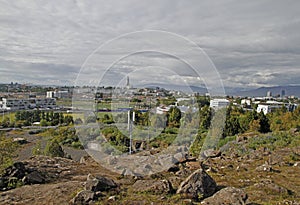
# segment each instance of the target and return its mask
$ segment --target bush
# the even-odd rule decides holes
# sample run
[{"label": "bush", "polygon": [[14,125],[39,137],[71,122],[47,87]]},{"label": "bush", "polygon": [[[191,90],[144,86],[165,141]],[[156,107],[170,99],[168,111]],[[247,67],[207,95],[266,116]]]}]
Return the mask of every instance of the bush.
[{"label": "bush", "polygon": [[53,157],[64,157],[64,152],[62,148],[56,140],[52,140],[54,141],[49,141],[46,146],[44,152],[45,155]]}]

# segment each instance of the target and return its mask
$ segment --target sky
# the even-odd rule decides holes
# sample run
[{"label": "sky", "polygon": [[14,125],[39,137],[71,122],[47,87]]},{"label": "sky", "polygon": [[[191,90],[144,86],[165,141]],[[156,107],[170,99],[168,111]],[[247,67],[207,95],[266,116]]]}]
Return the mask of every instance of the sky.
[{"label": "sky", "polygon": [[[112,0],[108,1],[96,0],[60,0],[45,1],[22,0],[16,1],[6,0],[0,0],[0,83],[18,82],[19,83],[53,85],[72,85],[80,83],[91,83],[94,78],[96,83],[123,82],[126,74],[131,75],[133,84],[148,84],[152,82],[198,85],[207,84],[211,85],[215,78],[210,78],[213,74],[219,78],[226,87],[243,88],[255,88],[265,86],[290,85],[299,85],[300,71],[300,1],[296,0],[224,0],[220,1],[198,0]],[[191,67],[197,60],[202,67],[197,74],[191,74]],[[135,36],[135,32],[143,32],[143,35]],[[162,31],[153,34],[149,30]],[[168,33],[169,38],[163,35]],[[200,47],[201,51],[194,49]]]}]

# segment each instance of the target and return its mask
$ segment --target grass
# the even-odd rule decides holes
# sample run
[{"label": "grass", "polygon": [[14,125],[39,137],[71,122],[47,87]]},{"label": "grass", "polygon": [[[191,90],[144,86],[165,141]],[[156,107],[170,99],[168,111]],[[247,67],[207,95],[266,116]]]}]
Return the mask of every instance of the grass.
[{"label": "grass", "polygon": [[6,113],[1,113],[0,122],[1,124],[2,122],[5,118],[11,119],[10,120],[12,123],[15,119],[15,112],[10,112]]}]

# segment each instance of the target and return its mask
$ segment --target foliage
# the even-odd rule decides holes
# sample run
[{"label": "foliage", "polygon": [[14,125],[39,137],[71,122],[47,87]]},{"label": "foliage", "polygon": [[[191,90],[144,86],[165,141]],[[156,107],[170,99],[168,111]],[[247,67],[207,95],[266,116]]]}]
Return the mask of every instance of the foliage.
[{"label": "foliage", "polygon": [[64,157],[64,152],[62,148],[59,144],[58,141],[54,140],[52,140],[48,142],[45,148],[44,153],[45,155],[53,157]]},{"label": "foliage", "polygon": [[0,173],[6,168],[11,165],[12,165],[12,157],[13,157],[15,152],[17,148],[17,144],[13,142],[13,140],[12,139],[5,136],[1,133],[0,134]]},{"label": "foliage", "polygon": [[33,110],[25,111],[27,110],[23,110],[21,111],[16,111],[15,116],[15,122],[20,124],[17,125],[20,126],[28,126],[35,122],[40,122],[41,127],[42,126],[53,126],[61,124],[65,124],[70,125],[68,124],[73,124],[73,117],[69,115],[64,116],[64,114],[62,113],[52,112],[54,111],[47,112],[39,110]]},{"label": "foliage", "polygon": [[181,112],[179,108],[175,107],[171,107],[167,115],[167,126],[172,127],[178,127],[176,128],[180,127]]},{"label": "foliage", "polygon": [[44,152],[41,146],[41,142],[39,140],[33,148],[32,151],[33,156],[34,155],[43,155],[44,153]]}]

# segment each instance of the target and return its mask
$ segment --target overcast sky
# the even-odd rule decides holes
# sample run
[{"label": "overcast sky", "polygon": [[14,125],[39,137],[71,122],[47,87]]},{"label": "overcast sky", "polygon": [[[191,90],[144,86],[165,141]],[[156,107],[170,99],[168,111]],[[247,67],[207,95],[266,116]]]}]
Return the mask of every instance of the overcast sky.
[{"label": "overcast sky", "polygon": [[[188,0],[120,0],[116,1],[84,0],[65,0],[37,1],[25,0],[21,1],[0,0],[0,83],[14,82],[40,84],[65,85],[73,85],[83,64],[93,51],[108,41],[126,33],[147,30],[160,30],[174,33],[196,43],[209,57],[216,67],[225,86],[234,87],[253,88],[263,86],[286,85],[300,84],[300,1],[296,0],[230,0],[214,1]],[[144,66],[150,68],[161,76],[166,70],[171,69],[168,76],[162,80],[166,83],[181,83],[173,78],[178,75],[184,82],[189,81],[197,85],[196,81],[189,76],[184,74],[185,67],[183,62],[175,58],[162,54],[152,55],[146,54],[129,56],[114,64],[116,68],[113,72],[119,73],[122,69],[130,67],[140,68]],[[135,70],[130,72],[142,81],[146,81],[145,73],[150,71],[141,69],[139,73]],[[102,75],[105,70],[99,65],[96,72]],[[174,67],[181,68],[181,72],[173,71]],[[156,77],[147,74],[152,80]],[[115,75],[106,75],[112,79]],[[115,55],[116,51],[112,51],[111,55]]]}]

